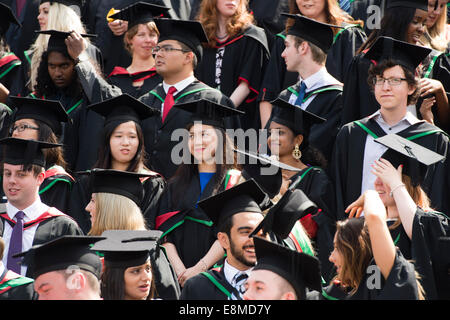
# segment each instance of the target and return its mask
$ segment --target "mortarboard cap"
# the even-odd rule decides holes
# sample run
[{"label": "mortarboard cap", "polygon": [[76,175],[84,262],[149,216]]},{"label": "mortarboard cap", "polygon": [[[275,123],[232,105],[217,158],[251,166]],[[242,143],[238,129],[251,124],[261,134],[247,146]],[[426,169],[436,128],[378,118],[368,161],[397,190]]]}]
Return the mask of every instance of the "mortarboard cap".
[{"label": "mortarboard cap", "polygon": [[14,165],[23,165],[25,168],[29,165],[37,165],[45,168],[45,157],[42,151],[42,149],[57,147],[63,146],[60,144],[56,144],[33,140],[22,139],[9,137],[0,140],[0,145],[4,146],[3,147],[2,152],[2,162]]},{"label": "mortarboard cap", "polygon": [[59,101],[48,100],[11,96],[12,106],[16,108],[13,121],[17,121],[21,119],[33,119],[41,121],[49,126],[55,134],[60,135],[62,132],[61,122],[67,122],[71,123],[72,121],[62,105]]},{"label": "mortarboard cap", "polygon": [[143,120],[152,116],[159,114],[159,111],[146,105],[137,99],[125,93],[119,96],[88,106],[89,109],[105,117],[105,124],[106,124],[112,121],[117,121],[121,122],[134,121],[138,123]]},{"label": "mortarboard cap", "polygon": [[273,110],[271,121],[273,121],[286,126],[293,131],[295,135],[302,134],[304,137],[302,145],[302,149],[306,148],[310,130],[313,125],[322,123],[326,121],[326,119],[320,117],[295,105],[293,105],[286,101],[280,98],[278,98],[271,102],[275,107]]},{"label": "mortarboard cap", "polygon": [[369,50],[364,54],[364,58],[375,61],[379,63],[383,60],[392,60],[406,67],[414,73],[417,66],[428,56],[432,49],[415,45],[388,37],[379,37]]},{"label": "mortarboard cap", "polygon": [[435,152],[407,139],[395,134],[391,134],[375,139],[375,141],[389,148],[381,157],[382,158],[389,161],[397,169],[399,165],[403,165],[402,173],[410,177],[414,187],[422,183],[426,173],[428,166],[443,160],[445,157]]},{"label": "mortarboard cap", "polygon": [[[71,32],[66,32],[54,30],[45,30],[41,31],[35,31],[35,33],[47,35],[51,35],[48,41],[47,50],[48,52],[55,51],[61,52],[67,55],[69,55],[67,50],[67,46],[65,42],[65,39],[69,36]],[[81,34],[82,37],[91,37],[89,38],[97,37],[97,35],[91,34]]]},{"label": "mortarboard cap", "polygon": [[144,24],[153,21],[155,17],[167,16],[170,8],[163,6],[142,2],[140,1],[124,8],[119,10],[119,12],[112,15],[109,17],[115,20],[118,19],[128,21],[128,31],[134,26],[140,24]]},{"label": "mortarboard cap", "polygon": [[318,209],[314,202],[313,202],[306,196],[302,190],[298,189],[288,189],[278,202],[269,210],[264,219],[255,229],[250,235],[257,234],[262,229],[264,234],[270,232],[274,232],[281,240],[286,239],[297,221],[308,214],[315,214]]},{"label": "mortarboard cap", "polygon": [[100,258],[90,249],[90,245],[104,238],[103,237],[81,236],[64,236],[43,244],[33,246],[27,251],[13,256],[18,257],[24,256],[23,264],[28,265],[32,270],[32,278],[36,279],[40,275],[53,271],[62,270],[75,266],[83,270],[91,272],[100,280],[102,265]]},{"label": "mortarboard cap", "polygon": [[253,178],[231,188],[208,198],[198,202],[198,206],[206,213],[216,226],[219,230],[224,221],[235,214],[243,212],[252,212],[261,213],[260,203],[264,201],[266,195]]},{"label": "mortarboard cap", "polygon": [[197,57],[199,64],[202,58],[203,52],[202,42],[208,42],[208,39],[204,29],[201,23],[197,21],[189,20],[179,20],[162,18],[160,19],[155,19],[155,23],[160,33],[159,42],[167,40],[175,40],[179,41],[189,47],[194,53]]},{"label": "mortarboard cap", "polygon": [[289,282],[295,290],[298,299],[306,299],[306,287],[320,292],[322,288],[321,285],[321,279],[320,264],[317,258],[307,254],[295,251],[259,237],[253,237],[257,262],[253,270],[268,270],[277,274]]},{"label": "mortarboard cap", "polygon": [[102,233],[102,237],[107,238],[95,243],[91,249],[98,252],[104,253],[105,266],[115,268],[125,268],[142,265],[149,259],[150,251],[155,249],[157,245],[157,242],[162,234],[162,231],[134,230],[107,230]]},{"label": "mortarboard cap", "polygon": [[15,15],[12,11],[10,7],[2,3],[0,3],[0,34],[3,35],[6,33],[9,28],[10,24],[13,23],[19,26],[20,27],[22,26]]},{"label": "mortarboard cap", "polygon": [[119,170],[94,168],[94,169],[88,171],[78,172],[78,174],[90,174],[90,193],[110,193],[124,196],[135,202],[138,206],[141,204],[144,194],[144,190],[140,178],[150,177],[153,175],[148,174],[124,171]]},{"label": "mortarboard cap", "polygon": [[420,9],[424,11],[428,11],[428,0],[388,0],[387,4],[387,8],[398,7],[406,7],[411,8]]},{"label": "mortarboard cap", "polygon": [[191,113],[192,114],[191,119],[192,122],[196,121],[200,121],[204,124],[213,126],[223,128],[225,127],[224,118],[244,114],[245,112],[236,109],[232,101],[228,98],[224,99],[220,103],[203,98],[184,103],[176,104],[173,106],[178,108]]},{"label": "mortarboard cap", "polygon": [[85,2],[85,0],[40,0],[40,4],[47,2],[50,2],[50,4],[57,3],[59,3],[68,6],[76,6],[81,9]]},{"label": "mortarboard cap", "polygon": [[[302,170],[291,166],[290,166],[281,162],[274,157],[263,154],[257,154],[247,151],[236,149],[235,150],[240,157],[244,157],[244,161],[242,161],[238,158],[238,162],[239,164],[243,163],[243,171],[242,173],[245,179],[253,178],[261,187],[268,196],[269,198],[273,198],[279,193],[282,183],[282,174],[281,169],[297,172]],[[274,166],[276,170],[268,169],[273,166]]]},{"label": "mortarboard cap", "polygon": [[287,32],[287,35],[291,35],[296,36],[314,44],[327,53],[331,47],[333,42],[334,34],[332,28],[343,28],[339,26],[323,23],[322,23],[299,14],[291,14],[283,13],[280,15],[290,18],[294,19],[294,23]]}]

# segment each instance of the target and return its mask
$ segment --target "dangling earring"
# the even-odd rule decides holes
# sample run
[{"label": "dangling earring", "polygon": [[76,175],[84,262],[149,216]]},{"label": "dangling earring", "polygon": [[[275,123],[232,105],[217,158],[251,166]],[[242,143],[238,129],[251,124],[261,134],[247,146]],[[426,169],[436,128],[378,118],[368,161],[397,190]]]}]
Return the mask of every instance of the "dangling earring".
[{"label": "dangling earring", "polygon": [[296,144],[294,150],[292,152],[292,156],[297,160],[299,160],[301,158],[302,154],[299,148],[299,146],[300,145]]}]

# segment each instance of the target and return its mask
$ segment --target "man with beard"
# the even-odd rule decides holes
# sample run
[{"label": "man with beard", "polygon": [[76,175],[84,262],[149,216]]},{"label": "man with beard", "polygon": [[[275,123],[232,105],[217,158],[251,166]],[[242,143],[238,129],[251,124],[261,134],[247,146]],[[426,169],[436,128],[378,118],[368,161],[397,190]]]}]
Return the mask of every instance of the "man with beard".
[{"label": "man with beard", "polygon": [[256,262],[256,258],[253,241],[249,236],[263,219],[260,204],[265,198],[265,194],[255,181],[251,179],[241,184],[202,201],[197,203],[211,219],[218,231],[217,237],[226,253],[226,258],[222,267],[212,269],[201,273],[187,280],[184,285],[181,295],[180,300],[242,300],[243,286]]}]

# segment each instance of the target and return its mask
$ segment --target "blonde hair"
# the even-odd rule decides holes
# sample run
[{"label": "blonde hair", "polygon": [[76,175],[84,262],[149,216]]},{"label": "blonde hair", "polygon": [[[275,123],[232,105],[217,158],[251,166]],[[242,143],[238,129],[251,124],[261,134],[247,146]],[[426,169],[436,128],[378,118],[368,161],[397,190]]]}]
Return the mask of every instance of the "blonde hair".
[{"label": "blonde hair", "polygon": [[[217,0],[202,0],[197,20],[202,24],[209,39],[208,46],[213,47],[216,45],[216,33],[218,26],[218,21]],[[248,4],[248,0],[240,0],[238,7],[235,13],[227,22],[226,29],[229,37],[231,38],[241,32],[255,21],[252,15],[247,11]]]},{"label": "blonde hair", "polygon": [[[54,30],[66,32],[75,31],[79,33],[87,33],[78,15],[71,7],[55,2],[50,5],[48,15],[48,20],[46,30]],[[39,34],[37,38],[30,49],[32,55],[30,71],[30,89],[34,88],[37,83],[38,68],[40,64],[42,55],[47,49],[49,39],[50,35]],[[88,39],[84,38],[85,42],[89,43]]]},{"label": "blonde hair", "polygon": [[[427,28],[427,32],[422,36],[422,40],[430,45],[434,49],[445,53],[447,46],[446,32],[447,20],[447,12],[448,8],[445,6],[436,22],[431,28]],[[435,0],[438,1],[440,0]]]},{"label": "blonde hair", "polygon": [[96,213],[94,222],[88,235],[93,236],[99,236],[106,230],[146,230],[146,224],[140,208],[130,199],[124,196],[108,193],[96,193],[95,204]]}]

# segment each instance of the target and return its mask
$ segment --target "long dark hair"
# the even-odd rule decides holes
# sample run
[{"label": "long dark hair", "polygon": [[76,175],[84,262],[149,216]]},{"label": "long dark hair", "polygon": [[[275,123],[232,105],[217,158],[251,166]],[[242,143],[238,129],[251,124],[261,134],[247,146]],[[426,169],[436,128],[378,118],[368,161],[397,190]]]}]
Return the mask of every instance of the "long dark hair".
[{"label": "long dark hair", "polygon": [[[103,127],[101,135],[101,141],[100,146],[98,152],[98,157],[97,161],[94,166],[94,168],[111,169],[112,165],[112,158],[110,146],[110,140],[112,135],[114,131],[118,126],[124,122],[120,120],[112,121],[108,123]],[[145,162],[146,158],[146,154],[144,144],[144,138],[143,131],[139,123],[133,121],[136,126],[136,130],[139,141],[139,145],[137,151],[135,155],[131,161],[126,171],[132,172],[136,172],[139,168],[140,164]]]},{"label": "long dark hair", "polygon": [[[48,71],[48,60],[49,52],[45,51],[42,55],[41,61],[38,68],[37,77],[37,82],[34,88],[38,96],[49,96],[57,93],[58,89],[53,82]],[[74,69],[73,75],[73,79],[71,83],[67,89],[66,87],[66,91],[70,96],[79,97],[82,93],[82,88],[79,80],[77,76],[77,73]],[[60,51],[56,51],[64,55],[67,58],[71,60],[75,65],[75,61],[67,54]]]},{"label": "long dark hair", "polygon": [[395,7],[387,9],[380,23],[380,29],[374,29],[370,34],[367,39],[358,50],[356,54],[358,54],[371,47],[379,36],[391,37],[397,40],[404,41],[406,42],[407,33],[409,26],[415,15],[416,9],[407,7]]},{"label": "long dark hair", "polygon": [[[125,285],[124,274],[127,267],[116,267],[118,268],[105,267],[104,271],[101,277],[101,297],[105,300],[124,300],[125,296]],[[154,275],[152,278],[151,288],[147,300],[154,298],[157,294],[154,279]],[[152,270],[152,274],[153,276],[153,268]]]},{"label": "long dark hair", "polygon": [[[217,192],[221,186],[220,183],[224,178],[228,170],[238,168],[240,168],[237,163],[237,157],[232,149],[233,143],[223,128],[214,127],[218,136],[221,135],[222,139],[222,164],[216,163],[216,175],[212,178],[215,179],[213,193]],[[186,163],[180,164],[174,175],[168,181],[169,184],[176,183],[177,187],[173,189],[175,191],[172,195],[172,204],[180,203],[185,196],[189,184],[196,175],[198,175],[198,166],[195,164],[193,155],[190,153],[190,163]],[[227,163],[226,155],[233,154],[233,164]],[[188,131],[192,126],[192,124],[187,127]]]}]

